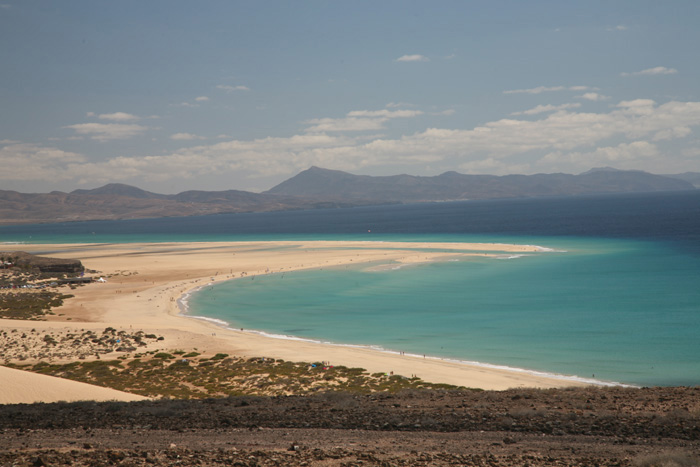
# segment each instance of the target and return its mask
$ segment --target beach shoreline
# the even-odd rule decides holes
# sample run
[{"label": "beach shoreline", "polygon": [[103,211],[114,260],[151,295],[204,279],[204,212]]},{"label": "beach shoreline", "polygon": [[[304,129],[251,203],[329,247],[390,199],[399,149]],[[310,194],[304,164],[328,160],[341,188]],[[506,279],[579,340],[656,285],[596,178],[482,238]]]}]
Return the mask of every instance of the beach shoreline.
[{"label": "beach shoreline", "polygon": [[[310,344],[314,345],[353,349],[365,349],[371,352],[412,358],[430,362],[438,362],[482,368],[523,374],[550,379],[571,382],[582,385],[590,385],[604,387],[638,387],[633,385],[619,382],[599,380],[572,375],[559,374],[483,362],[473,361],[427,354],[408,353],[390,349],[377,345],[342,343],[308,338],[291,335],[279,334],[261,330],[238,328],[225,321],[215,318],[190,314],[186,305],[182,305],[180,316],[188,319],[199,320],[225,330],[237,333],[257,335],[269,339],[277,339]],[[195,294],[206,285],[195,289],[187,294]],[[495,389],[493,388],[486,388],[476,387],[480,389]],[[502,388],[496,390],[507,389],[513,388]]]},{"label": "beach shoreline", "polygon": [[141,330],[165,337],[162,341],[149,343],[148,350],[195,350],[205,354],[226,353],[237,356],[270,357],[292,361],[326,361],[336,365],[364,368],[370,372],[387,372],[407,376],[414,375],[426,381],[476,388],[501,390],[521,387],[548,388],[603,384],[597,381],[540,373],[473,362],[464,362],[355,346],[329,344],[298,339],[272,337],[260,332],[245,332],[183,313],[181,303],[196,290],[223,281],[264,274],[372,263],[412,264],[482,256],[498,256],[548,251],[536,245],[343,241],[277,241],[255,242],[146,243],[112,244],[3,244],[3,250],[21,251],[61,258],[79,259],[88,270],[96,271],[93,276],[106,278],[107,282],[86,284],[71,291],[74,296],[45,321],[0,320],[1,329],[36,329],[56,332],[67,329],[102,329],[107,326],[120,330]]}]

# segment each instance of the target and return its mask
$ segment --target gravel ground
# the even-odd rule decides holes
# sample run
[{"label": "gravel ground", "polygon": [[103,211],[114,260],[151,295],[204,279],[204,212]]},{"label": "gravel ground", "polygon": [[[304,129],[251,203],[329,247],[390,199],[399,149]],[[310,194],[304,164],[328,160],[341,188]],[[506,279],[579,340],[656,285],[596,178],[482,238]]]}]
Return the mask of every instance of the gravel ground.
[{"label": "gravel ground", "polygon": [[142,465],[373,466],[405,465],[530,466],[570,465],[575,466],[691,466],[700,465],[700,388],[586,388],[570,390],[452,391],[413,391],[396,394],[353,395],[338,393],[284,397],[241,397],[195,401],[153,401],[130,403],[67,403],[0,406],[0,465],[138,466]]}]

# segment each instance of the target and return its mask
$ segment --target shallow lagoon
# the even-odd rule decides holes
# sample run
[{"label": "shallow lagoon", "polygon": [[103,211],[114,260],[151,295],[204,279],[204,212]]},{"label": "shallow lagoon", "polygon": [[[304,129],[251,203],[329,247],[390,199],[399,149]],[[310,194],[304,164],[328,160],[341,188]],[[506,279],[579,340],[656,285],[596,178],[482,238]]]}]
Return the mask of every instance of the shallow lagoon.
[{"label": "shallow lagoon", "polygon": [[84,222],[0,227],[0,242],[61,243],[108,243],[190,241],[306,240],[441,241],[527,243],[562,251],[506,259],[481,259],[378,270],[365,268],[331,271],[303,271],[234,282],[206,290],[192,299],[192,312],[226,320],[238,327],[338,343],[368,345],[392,350],[545,371],[645,385],[700,384],[700,248],[700,190],[690,192],[440,203],[274,213],[238,214],[179,218]]},{"label": "shallow lagoon", "polygon": [[219,319],[238,327],[326,342],[372,346],[389,350],[498,365],[641,385],[700,385],[700,341],[696,338],[700,323],[697,260],[651,242],[569,238],[567,251],[512,257],[508,259],[483,258],[397,267],[362,267],[281,273],[235,280],[202,290],[190,300],[193,313]]}]

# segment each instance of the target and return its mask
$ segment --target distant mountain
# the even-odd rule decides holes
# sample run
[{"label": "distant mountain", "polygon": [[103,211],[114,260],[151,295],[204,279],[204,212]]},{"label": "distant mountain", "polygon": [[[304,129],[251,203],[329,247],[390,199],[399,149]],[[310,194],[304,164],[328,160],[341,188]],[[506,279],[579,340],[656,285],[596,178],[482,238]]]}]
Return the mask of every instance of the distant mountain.
[{"label": "distant mountain", "polygon": [[262,194],[235,190],[221,191],[188,191],[173,195],[164,195],[148,192],[132,186],[120,184],[112,184],[90,190],[76,190],[70,193],[56,191],[45,194],[26,194],[13,191],[0,190],[0,224],[68,222],[72,221],[172,217],[179,217],[220,213],[251,212],[345,207],[369,204],[362,201],[346,202],[268,194]]},{"label": "distant mountain", "polygon": [[550,196],[563,196],[602,193],[669,191],[694,189],[692,183],[678,178],[650,174],[642,171],[625,171],[608,168],[594,169],[579,175],[560,174],[512,175],[501,176],[485,175],[467,175],[454,172],[447,172],[437,176],[425,177],[405,175],[383,176],[370,176],[354,175],[344,172],[313,167],[274,187],[265,193],[290,196],[319,197],[330,200],[356,200],[402,202],[409,202]]},{"label": "distant mountain", "polygon": [[691,190],[700,182],[700,174],[694,173],[664,176],[638,171],[623,171],[610,168],[597,168],[579,175],[559,174],[511,175],[502,176],[484,175],[466,175],[451,171],[432,177],[401,175],[375,177],[352,174],[340,171],[311,167],[264,193],[255,193],[235,190],[217,191],[187,191],[173,195],[157,194],[124,184],[110,184],[91,190],[80,189],[67,193],[56,191],[44,194],[29,194],[0,190],[0,224],[59,222],[89,220],[170,217],[178,217],[219,213],[250,212],[346,207],[363,205],[475,199],[583,195],[581,194]]},{"label": "distant mountain", "polygon": [[166,199],[168,195],[162,195],[153,193],[128,185],[116,183],[112,183],[99,188],[89,190],[81,189],[75,190],[70,193],[72,195],[101,195],[120,196],[143,199]]},{"label": "distant mountain", "polygon": [[696,172],[684,172],[686,173],[671,175],[665,175],[668,177],[683,180],[692,184],[697,188],[700,188],[700,173]]}]

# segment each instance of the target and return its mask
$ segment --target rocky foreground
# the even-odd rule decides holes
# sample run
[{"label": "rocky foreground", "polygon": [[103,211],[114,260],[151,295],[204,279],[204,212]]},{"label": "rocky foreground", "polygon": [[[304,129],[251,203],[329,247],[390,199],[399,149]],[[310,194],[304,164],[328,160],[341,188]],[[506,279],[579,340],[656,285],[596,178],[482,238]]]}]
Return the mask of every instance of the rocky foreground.
[{"label": "rocky foreground", "polygon": [[588,466],[700,466],[700,388],[585,388],[568,390],[452,391],[407,391],[397,394],[354,395],[331,392],[312,396],[258,397],[247,396],[193,401],[180,400],[127,403],[69,403],[0,406],[0,465],[69,465],[80,466],[117,465],[133,466],[150,465],[328,466],[455,465],[478,466],[546,466],[557,465]]}]

